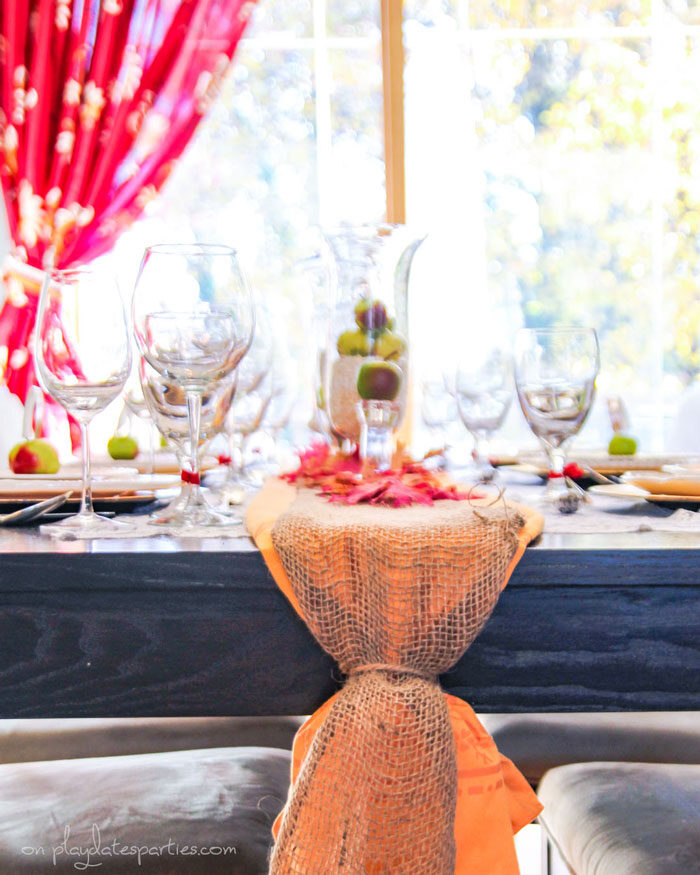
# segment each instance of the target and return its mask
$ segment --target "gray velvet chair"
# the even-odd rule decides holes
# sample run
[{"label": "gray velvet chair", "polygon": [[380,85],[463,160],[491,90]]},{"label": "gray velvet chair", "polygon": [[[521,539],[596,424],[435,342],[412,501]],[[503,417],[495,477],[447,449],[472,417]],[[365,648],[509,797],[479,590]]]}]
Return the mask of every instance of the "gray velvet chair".
[{"label": "gray velvet chair", "polygon": [[700,711],[687,712],[640,712],[511,714],[479,715],[482,722],[494,739],[500,752],[512,760],[532,785],[536,786],[548,770],[566,764],[593,761],[700,764]]},{"label": "gray velvet chair", "polygon": [[[483,715],[481,719],[502,753],[512,759],[533,786],[539,785],[538,794],[545,807],[539,820],[544,829],[543,860],[550,875],[700,875],[700,796],[698,788],[700,764],[700,712],[607,713]],[[695,853],[695,863],[688,862]]]},{"label": "gray velvet chair", "polygon": [[578,875],[698,875],[700,871],[700,765],[598,762],[555,767],[545,775],[539,787],[539,796],[544,806],[540,821],[569,871]]},{"label": "gray velvet chair", "polygon": [[106,875],[141,872],[151,875],[265,875],[272,841],[271,825],[286,800],[290,771],[290,753],[277,748],[232,747],[94,758],[17,763],[0,765],[0,871],[5,875],[28,873],[76,873],[76,863],[103,864],[95,870]]},{"label": "gray velvet chair", "polygon": [[76,872],[75,862],[99,861],[105,875],[140,872],[156,875],[259,875],[265,874],[272,841],[271,826],[286,800],[290,778],[292,739],[303,718],[233,718],[25,720],[0,721],[0,875]]},{"label": "gray velvet chair", "polygon": [[18,762],[112,756],[216,747],[232,747],[255,746],[291,750],[294,735],[305,718],[297,717],[217,717],[213,718],[105,718],[0,720],[0,764]]}]

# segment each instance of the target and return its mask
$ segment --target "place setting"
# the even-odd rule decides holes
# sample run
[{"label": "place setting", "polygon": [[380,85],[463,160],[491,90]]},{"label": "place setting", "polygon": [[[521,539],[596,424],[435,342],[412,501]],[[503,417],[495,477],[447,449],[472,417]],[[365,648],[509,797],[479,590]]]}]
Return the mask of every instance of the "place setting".
[{"label": "place setting", "polygon": [[[216,490],[201,488],[201,478],[213,463],[209,455],[202,470],[201,447],[225,430],[235,391],[234,372],[252,342],[254,319],[252,297],[233,250],[224,246],[154,246],[145,253],[133,296],[132,312],[128,312],[115,281],[90,267],[46,273],[38,308],[34,352],[39,380],[47,396],[63,408],[70,419],[72,445],[80,449],[82,464],[61,463],[50,440],[29,436],[9,451],[7,472],[0,471],[0,505],[9,512],[29,507],[34,501],[63,495],[62,519],[42,524],[41,533],[60,539],[151,537],[163,533],[204,537],[242,526],[239,512],[218,498]],[[132,346],[139,385],[128,392],[126,404],[156,430],[169,452],[140,454],[132,436],[115,432],[97,466],[93,468],[88,427],[95,416],[122,395],[132,369]],[[25,430],[39,426],[35,395],[29,398],[25,414]],[[169,493],[170,501],[147,513],[140,513]],[[96,334],[92,326],[102,319],[108,328]],[[164,287],[170,290],[166,300],[161,294]]]}]

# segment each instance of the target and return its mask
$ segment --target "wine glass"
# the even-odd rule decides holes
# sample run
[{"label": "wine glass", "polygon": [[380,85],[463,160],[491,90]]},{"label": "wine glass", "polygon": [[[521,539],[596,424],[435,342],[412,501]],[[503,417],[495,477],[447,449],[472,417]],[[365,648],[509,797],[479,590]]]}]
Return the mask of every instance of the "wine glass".
[{"label": "wine glass", "polygon": [[422,421],[429,430],[430,436],[430,443],[429,450],[443,448],[446,452],[448,441],[448,432],[452,423],[457,419],[457,407],[453,381],[448,371],[429,372],[421,382],[420,409]]},{"label": "wine glass", "polygon": [[[139,374],[145,405],[157,429],[175,449],[178,459],[183,460],[188,457],[190,448],[190,418],[185,391],[180,385],[159,374],[144,358],[139,358]],[[229,379],[214,383],[203,392],[201,398],[199,436],[200,447],[222,432],[235,393],[235,380]],[[181,492],[165,507],[151,516],[151,522],[159,524],[187,524],[204,515],[208,517],[210,510],[200,501],[201,495],[194,491],[198,488],[185,477],[181,481]],[[240,522],[227,517],[225,521],[233,523]]]},{"label": "wine glass", "polygon": [[472,436],[474,443],[472,454],[474,475],[479,482],[488,482],[494,479],[497,472],[490,462],[486,450],[487,443],[503,423],[511,403],[513,392],[512,362],[510,356],[500,347],[483,349],[478,346],[465,352],[457,370],[455,384],[458,410],[463,423]]},{"label": "wine glass", "polygon": [[46,527],[58,534],[79,537],[81,532],[98,527],[113,528],[119,524],[94,512],[92,503],[90,465],[89,424],[95,415],[104,409],[121,394],[129,374],[131,363],[131,348],[128,325],[122,300],[115,280],[90,265],[68,270],[46,272],[39,302],[34,340],[34,354],[37,375],[42,388],[72,415],[80,426],[82,445],[82,500],[78,514]]},{"label": "wine glass", "polygon": [[160,244],[146,249],[136,281],[132,305],[134,333],[139,351],[146,363],[162,377],[170,393],[177,389],[182,393],[188,420],[187,464],[181,471],[182,480],[191,487],[187,492],[187,502],[170,520],[159,518],[153,521],[189,525],[210,525],[231,524],[231,518],[213,510],[206,502],[200,488],[199,450],[203,398],[212,395],[218,385],[232,380],[234,371],[249,349],[254,334],[254,309],[250,289],[239,265],[236,251],[227,246],[212,244]]},{"label": "wine glass", "polygon": [[[139,420],[143,423],[148,441],[148,461],[144,473],[155,474],[155,457],[159,436],[145,402],[141,386],[138,377],[132,372],[122,396],[123,406],[114,432],[115,436],[122,435],[134,436],[134,431],[139,429],[134,422]],[[141,459],[141,446],[139,445],[138,455]]]},{"label": "wine glass", "polygon": [[546,451],[550,470],[545,497],[546,501],[555,500],[568,489],[563,474],[566,460],[566,444],[580,429],[589,414],[595,394],[595,383],[600,363],[598,339],[594,328],[562,328],[520,329],[516,342],[515,379],[518,398],[527,423]]},{"label": "wine glass", "polygon": [[249,490],[261,486],[263,482],[251,474],[248,464],[247,451],[250,438],[261,429],[272,399],[272,391],[270,375],[266,375],[262,382],[249,392],[237,390],[234,403],[226,423],[226,430],[229,440],[229,460],[225,479],[219,490],[219,496],[226,507],[243,503]]},{"label": "wine glass", "polygon": [[223,479],[214,490],[215,496],[225,507],[242,503],[245,497],[247,488],[253,485],[244,477],[242,460],[243,446],[248,435],[257,429],[266,410],[261,408],[262,400],[269,402],[269,394],[265,390],[273,365],[276,341],[271,326],[272,315],[262,298],[255,301],[255,333],[245,358],[235,372],[235,396],[224,426],[228,446],[226,454],[218,457],[225,466]]}]

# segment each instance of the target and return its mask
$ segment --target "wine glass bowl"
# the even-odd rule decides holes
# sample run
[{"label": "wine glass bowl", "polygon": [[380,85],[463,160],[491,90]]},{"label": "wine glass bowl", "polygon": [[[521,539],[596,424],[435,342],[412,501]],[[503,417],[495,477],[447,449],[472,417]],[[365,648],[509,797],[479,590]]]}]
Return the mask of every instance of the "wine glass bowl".
[{"label": "wine glass bowl", "polygon": [[146,316],[146,342],[143,348],[143,355],[152,367],[165,377],[176,381],[184,387],[198,387],[225,376],[234,368],[240,359],[245,344],[238,342],[233,316],[226,312],[209,311],[202,313],[151,313]]},{"label": "wine glass bowl", "polygon": [[121,394],[129,375],[131,364],[131,347],[126,316],[119,290],[114,279],[91,265],[68,270],[46,271],[39,302],[34,337],[34,354],[37,377],[43,389],[57,401],[79,424],[81,431],[82,455],[82,499],[79,513],[53,525],[57,533],[78,533],[92,526],[115,526],[114,522],[93,513],[90,477],[89,424],[95,415],[104,409]]},{"label": "wine glass bowl", "polygon": [[548,498],[554,498],[566,487],[563,476],[566,458],[565,446],[579,432],[591,409],[595,393],[595,383],[600,364],[599,346],[595,330],[590,328],[549,328],[545,329],[522,329],[517,336],[515,373],[517,396],[527,423],[546,451],[549,462]]}]

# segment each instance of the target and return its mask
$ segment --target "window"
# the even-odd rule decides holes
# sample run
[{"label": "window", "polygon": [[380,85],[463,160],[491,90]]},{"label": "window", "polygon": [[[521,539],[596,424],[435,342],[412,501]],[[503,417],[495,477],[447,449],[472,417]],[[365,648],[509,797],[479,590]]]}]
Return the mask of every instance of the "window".
[{"label": "window", "polygon": [[263,0],[257,6],[219,96],[159,196],[148,206],[146,216],[118,242],[115,261],[125,289],[131,289],[144,245],[165,239],[222,242],[238,248],[252,284],[282,317],[292,357],[305,369],[299,383],[301,397],[295,442],[308,440],[306,426],[313,408],[313,361],[308,348],[308,314],[298,303],[309,290],[297,265],[316,248],[319,224],[383,221],[385,213],[383,89],[381,50],[380,0]]},{"label": "window", "polygon": [[289,268],[302,253],[309,231],[315,226],[347,219],[358,221],[381,220],[385,209],[381,44],[378,0],[274,0],[259,3],[220,95],[148,216],[175,231],[192,233],[201,239],[234,241],[255,268],[259,287],[280,290],[289,277]]},{"label": "window", "polygon": [[601,337],[602,362],[597,408],[580,441],[605,443],[610,429],[602,403],[606,394],[622,394],[632,411],[633,426],[645,450],[660,449],[679,394],[698,372],[700,364],[700,307],[697,236],[700,224],[700,113],[698,109],[698,7],[678,0],[610,0],[518,2],[495,0],[413,2],[405,3],[406,69],[406,138],[408,221],[423,215],[442,227],[452,243],[443,245],[442,281],[451,285],[451,297],[461,302],[464,341],[487,320],[487,311],[513,314],[515,323],[536,326],[575,321],[595,325]]},{"label": "window", "polygon": [[[414,352],[420,370],[447,350],[453,358],[468,339],[500,322],[511,328],[581,321],[599,329],[602,357],[598,402],[580,442],[601,446],[610,435],[604,396],[621,393],[631,410],[633,428],[645,450],[661,450],[679,395],[700,369],[700,296],[696,293],[700,220],[697,11],[682,0],[567,0],[517,3],[505,0],[404,0],[406,193],[408,222],[431,232],[415,264],[412,306]],[[299,285],[293,266],[306,252],[315,225],[341,221],[379,221],[385,214],[380,0],[268,0],[259,4],[222,93],[145,222],[123,241],[134,264],[146,239],[163,236],[235,241],[251,270],[253,283],[294,321]],[[512,410],[504,433],[519,442],[530,437],[518,409]]]}]

